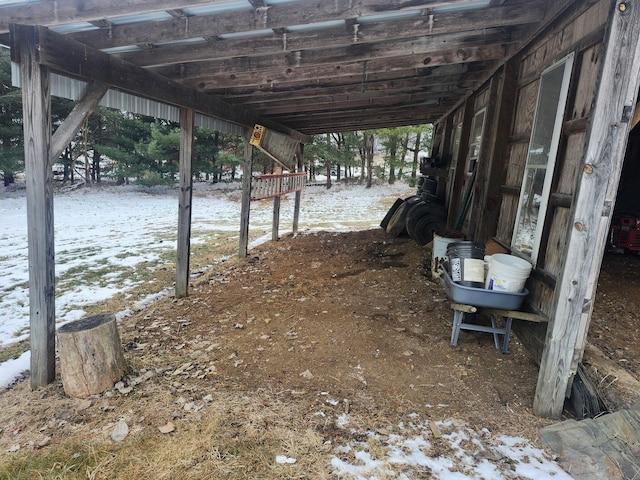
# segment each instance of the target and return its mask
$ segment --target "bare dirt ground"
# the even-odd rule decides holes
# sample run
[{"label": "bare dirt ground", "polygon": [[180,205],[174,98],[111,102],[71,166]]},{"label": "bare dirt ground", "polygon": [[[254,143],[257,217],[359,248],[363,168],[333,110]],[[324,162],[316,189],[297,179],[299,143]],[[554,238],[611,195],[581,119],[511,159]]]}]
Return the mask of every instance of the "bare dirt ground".
[{"label": "bare dirt ground", "polygon": [[[66,398],[60,382],[33,393],[25,380],[0,394],[0,464],[8,462],[26,478],[332,478],[328,460],[332,445],[370,430],[385,433],[391,425],[409,421],[414,412],[434,421],[452,418],[474,429],[527,438],[539,447],[538,429],[552,422],[535,417],[531,411],[538,369],[514,334],[508,355],[498,352],[490,334],[462,331],[457,348],[450,347],[452,310],[440,284],[430,278],[430,252],[407,238],[390,238],[380,229],[347,233],[315,233],[288,237],[254,248],[247,259],[230,259],[193,281],[188,299],[164,298],[121,322],[119,331],[131,372],[113,391],[87,399]],[[605,268],[601,285],[604,300],[598,303],[591,335],[606,353],[637,374],[640,358],[635,320],[638,305],[630,305],[629,295],[637,298],[637,257],[614,257],[615,269]],[[273,463],[272,456],[277,451],[299,459],[284,475]],[[118,421],[124,419],[129,429],[127,442],[116,444],[109,439]],[[29,476],[28,457],[49,458],[37,475]],[[350,429],[341,428],[335,418],[347,412],[353,420]],[[625,276],[628,291],[618,287],[621,274]]]}]

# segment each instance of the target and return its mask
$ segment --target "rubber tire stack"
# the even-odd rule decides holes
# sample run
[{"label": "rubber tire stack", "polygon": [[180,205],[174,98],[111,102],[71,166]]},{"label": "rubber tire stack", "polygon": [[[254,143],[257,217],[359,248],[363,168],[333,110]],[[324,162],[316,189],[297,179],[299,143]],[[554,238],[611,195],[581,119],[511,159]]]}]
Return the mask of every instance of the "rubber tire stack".
[{"label": "rubber tire stack", "polygon": [[383,219],[380,225],[390,236],[397,237],[406,233],[417,243],[422,246],[432,241],[434,232],[446,228],[447,218],[446,209],[440,200],[432,192],[431,187],[429,192],[423,188],[427,184],[424,178],[419,178],[417,195],[410,196],[405,199],[397,199]]}]

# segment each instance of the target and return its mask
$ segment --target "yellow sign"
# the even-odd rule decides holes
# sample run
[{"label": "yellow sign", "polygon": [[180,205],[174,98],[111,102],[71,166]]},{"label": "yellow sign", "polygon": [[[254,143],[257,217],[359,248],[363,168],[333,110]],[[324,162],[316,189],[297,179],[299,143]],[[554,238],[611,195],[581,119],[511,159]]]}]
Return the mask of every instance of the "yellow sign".
[{"label": "yellow sign", "polygon": [[250,142],[250,144],[256,146],[256,147],[260,146],[265,131],[265,127],[257,124],[254,127],[251,137]]}]

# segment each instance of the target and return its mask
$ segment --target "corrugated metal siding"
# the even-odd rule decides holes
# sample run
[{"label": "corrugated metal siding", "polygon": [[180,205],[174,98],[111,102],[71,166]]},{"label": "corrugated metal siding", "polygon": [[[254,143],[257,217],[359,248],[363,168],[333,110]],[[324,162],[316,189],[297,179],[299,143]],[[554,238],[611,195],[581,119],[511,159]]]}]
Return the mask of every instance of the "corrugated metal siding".
[{"label": "corrugated metal siding", "polygon": [[[99,104],[102,106],[179,123],[180,115],[180,108],[178,107],[150,100],[110,89]],[[50,78],[52,95],[77,101],[83,96],[87,86],[86,82],[52,73]],[[219,119],[196,113],[195,120],[196,126],[207,129],[229,134],[243,135],[245,127]],[[21,88],[20,68],[18,64],[12,62],[11,66],[12,78],[12,86]]]}]

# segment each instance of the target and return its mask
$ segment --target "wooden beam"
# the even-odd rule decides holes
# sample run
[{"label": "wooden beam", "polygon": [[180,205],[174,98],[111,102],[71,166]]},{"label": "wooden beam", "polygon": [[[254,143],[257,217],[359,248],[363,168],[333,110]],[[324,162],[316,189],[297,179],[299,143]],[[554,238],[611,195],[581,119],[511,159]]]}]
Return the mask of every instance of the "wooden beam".
[{"label": "wooden beam", "polygon": [[[373,10],[373,1],[359,1],[357,12],[348,2],[324,2],[315,4],[310,8],[308,1],[270,5],[265,15],[257,16],[255,11],[250,9],[155,22],[143,28],[133,25],[111,25],[105,28],[72,34],[74,38],[97,49],[113,48],[131,45],[145,45],[176,40],[202,37],[211,39],[224,34],[268,29],[280,31],[290,26],[340,20],[349,20],[359,17],[379,14],[381,10]],[[539,22],[545,12],[537,2],[529,2],[525,4],[463,12],[438,13],[429,18],[424,9],[419,16],[402,20],[359,24],[356,35],[352,27],[335,28],[328,37],[325,33],[311,36],[306,33],[287,32],[286,49],[295,50],[310,42],[317,46],[324,41],[339,42],[345,44],[424,36],[456,31],[482,30],[490,26],[511,26]],[[225,45],[223,49],[232,52],[237,48],[247,48],[249,40],[224,40]],[[281,50],[285,44],[280,33],[266,38],[277,44]],[[259,47],[262,39],[253,44]]]},{"label": "wooden beam", "polygon": [[572,205],[570,228],[563,258],[562,273],[556,286],[533,406],[534,413],[542,417],[559,418],[562,413],[564,401],[584,350],[597,282],[623,163],[630,122],[635,107],[640,79],[640,9],[623,2],[613,2],[604,48],[600,79],[595,93],[595,101],[583,155],[584,167],[577,181],[575,200]]},{"label": "wooden beam", "polygon": [[404,103],[408,101],[421,101],[421,97],[432,101],[439,95],[456,95],[473,87],[475,85],[472,81],[459,83],[452,79],[449,84],[429,85],[425,79],[417,78],[415,82],[395,82],[391,84],[384,82],[380,85],[374,85],[369,89],[370,85],[355,84],[337,88],[310,87],[305,90],[294,90],[267,94],[259,93],[249,96],[228,96],[229,101],[235,104],[250,105],[253,110],[267,109],[271,113],[275,113],[273,109],[285,109],[292,105],[296,110],[306,106],[326,104],[341,105],[347,102],[359,102],[364,105]]},{"label": "wooden beam", "polygon": [[250,142],[253,129],[247,129],[244,140],[244,159],[242,185],[241,215],[240,222],[239,245],[239,258],[246,258],[248,251],[250,216],[250,205],[252,177],[253,161],[253,147]]},{"label": "wooden beam", "polygon": [[[92,82],[97,81],[131,94],[169,104],[192,109],[197,112],[244,126],[252,126],[259,123],[303,141],[307,138],[289,128],[259,117],[251,112],[242,110],[214,97],[200,93],[162,76],[155,74],[123,60],[119,60],[101,51],[93,50],[86,46],[42,27],[12,25],[12,55],[21,49],[15,48],[23,37],[30,35],[35,38],[38,46],[38,63],[62,74]],[[13,61],[21,62],[19,56],[12,56]]]},{"label": "wooden beam", "polygon": [[177,298],[188,296],[190,253],[192,198],[193,174],[192,166],[194,134],[194,113],[192,109],[181,108],[180,127],[179,179],[179,202],[176,271],[176,282],[175,293]]},{"label": "wooden beam", "polygon": [[51,103],[48,68],[39,64],[37,37],[25,34],[20,43],[23,115],[27,203],[29,282],[30,334],[31,358],[31,389],[37,389],[55,380],[55,277],[54,242],[53,177],[50,159],[51,129]]},{"label": "wooden beam", "polygon": [[[189,72],[171,67],[166,70],[155,70],[158,74],[168,75],[178,75],[177,79],[183,84],[208,93],[237,96],[259,92],[266,93],[276,92],[286,89],[297,90],[310,88],[310,78],[324,87],[338,87],[346,84],[363,83],[363,65],[360,61],[352,64],[322,65],[306,67],[290,67],[282,70],[268,71],[220,72],[208,67],[198,69],[198,75],[191,77],[186,76]],[[446,77],[458,79],[462,81],[469,80],[493,69],[494,61],[500,59],[505,49],[501,46],[494,49],[487,45],[481,51],[484,61],[479,61],[473,54],[464,61],[449,61],[457,57],[457,52],[440,51],[425,64],[425,57],[408,55],[383,62],[368,61],[366,67],[365,76],[366,84],[371,85],[384,82],[393,82],[400,80],[420,79],[438,84],[441,80],[446,81]],[[491,52],[495,53],[495,58],[488,58]]]},{"label": "wooden beam", "polygon": [[55,163],[61,154],[73,139],[76,134],[84,122],[91,114],[102,98],[108,90],[108,86],[101,83],[93,83],[88,85],[83,98],[77,103],[64,121],[56,130],[52,137],[50,152],[50,159],[51,163]]},{"label": "wooden beam", "polygon": [[[324,65],[352,64],[356,62],[381,62],[386,60],[388,64],[387,70],[392,69],[396,58],[403,59],[410,51],[414,60],[412,66],[428,66],[434,64],[433,58],[451,58],[445,63],[458,63],[484,59],[481,51],[490,49],[489,54],[493,59],[497,47],[505,54],[504,44],[509,43],[509,39],[519,37],[512,30],[505,27],[490,28],[480,33],[468,32],[452,33],[434,37],[424,37],[417,39],[369,44],[357,44],[302,51],[285,51],[281,49],[267,54],[254,56],[248,55],[246,49],[242,55],[229,58],[217,58],[212,47],[193,48],[188,54],[182,53],[172,56],[164,55],[160,61],[165,65],[158,68],[157,72],[172,78],[201,76],[203,68],[217,73],[226,72],[230,75],[244,72],[284,70],[299,67],[306,67]],[[135,61],[139,65],[149,67],[154,66]],[[157,55],[154,60],[156,66],[161,56]],[[185,64],[185,58],[189,58],[190,63]],[[171,68],[172,63],[176,64]]]},{"label": "wooden beam", "polygon": [[[253,39],[244,39],[238,40],[209,38],[207,42],[188,45],[161,46],[154,48],[122,53],[120,57],[131,61],[141,66],[148,66],[177,63],[183,63],[186,57],[199,61],[247,56],[257,56],[277,54],[283,51],[294,52],[303,52],[313,50],[314,56],[327,49],[340,48],[357,49],[361,45],[368,50],[376,51],[387,46],[405,50],[409,44],[418,49],[423,45],[436,44],[450,48],[452,38],[460,39],[473,38],[480,33],[484,35],[499,31],[504,43],[508,43],[519,36],[508,34],[521,25],[526,24],[537,23],[542,19],[543,11],[532,4],[526,6],[521,4],[515,7],[504,7],[459,13],[436,14],[433,18],[426,16],[415,19],[387,22],[366,23],[358,26],[357,33],[343,25],[332,29],[325,29],[312,36],[307,32],[287,32],[285,37],[281,34],[274,34]],[[194,39],[194,33],[187,28],[185,33]],[[204,36],[211,36],[211,32],[204,32]],[[131,41],[124,44],[131,45]],[[104,48],[99,46],[93,48]]]}]

